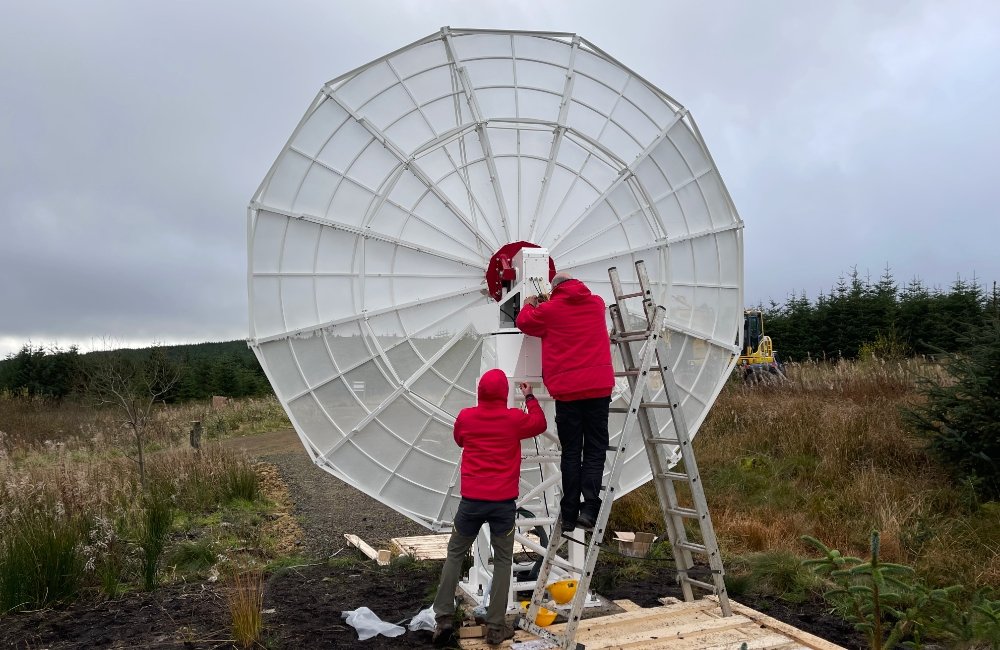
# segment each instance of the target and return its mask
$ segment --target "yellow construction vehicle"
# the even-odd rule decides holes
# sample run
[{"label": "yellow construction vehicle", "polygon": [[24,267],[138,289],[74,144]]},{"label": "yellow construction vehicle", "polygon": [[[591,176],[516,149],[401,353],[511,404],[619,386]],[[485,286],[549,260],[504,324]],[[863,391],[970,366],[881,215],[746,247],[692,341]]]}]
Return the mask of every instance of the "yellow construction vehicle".
[{"label": "yellow construction vehicle", "polygon": [[737,371],[741,372],[745,381],[751,382],[768,381],[784,378],[784,373],[773,346],[771,338],[764,334],[764,321],[762,311],[758,309],[745,309],[744,314],[743,349],[737,363]]}]

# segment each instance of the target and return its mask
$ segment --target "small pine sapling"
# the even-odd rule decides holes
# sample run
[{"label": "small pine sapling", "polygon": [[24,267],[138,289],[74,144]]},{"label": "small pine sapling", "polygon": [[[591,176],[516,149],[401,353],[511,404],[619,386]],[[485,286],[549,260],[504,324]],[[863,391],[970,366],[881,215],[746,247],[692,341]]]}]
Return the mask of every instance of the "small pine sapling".
[{"label": "small pine sapling", "polygon": [[957,610],[951,598],[962,589],[959,585],[932,590],[914,579],[914,569],[904,565],[882,562],[879,555],[880,539],[878,531],[873,531],[870,544],[870,558],[867,562],[859,558],[846,556],[810,536],[803,536],[803,540],[814,546],[824,554],[822,558],[807,560],[803,563],[837,585],[824,595],[829,601],[844,605],[847,616],[857,630],[865,634],[872,650],[893,648],[901,644],[907,647],[921,647],[925,631],[933,621],[951,618]]}]

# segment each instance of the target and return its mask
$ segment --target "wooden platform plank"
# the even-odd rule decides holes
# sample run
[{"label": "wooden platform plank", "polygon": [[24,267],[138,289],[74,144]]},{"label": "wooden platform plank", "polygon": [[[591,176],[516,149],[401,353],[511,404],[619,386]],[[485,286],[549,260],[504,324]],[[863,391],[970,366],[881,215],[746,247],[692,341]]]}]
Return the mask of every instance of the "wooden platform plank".
[{"label": "wooden platform plank", "polygon": [[741,643],[747,643],[747,650],[798,650],[804,647],[780,633],[771,633],[755,638],[743,641],[736,645],[731,641],[724,641],[718,644],[703,647],[701,650],[739,650]]},{"label": "wooden platform plank", "polygon": [[[755,626],[742,625],[734,628],[722,628],[702,631],[698,634],[676,637],[665,636],[623,645],[614,642],[598,645],[586,644],[587,650],[740,650],[742,644],[746,643],[748,650],[799,650],[805,648],[779,633],[767,631]],[[755,638],[752,634],[759,634]]]},{"label": "wooden platform plank", "polygon": [[[605,616],[587,618],[580,621],[576,639],[582,642],[584,634],[602,630],[607,634],[616,631],[622,633],[626,631],[636,632],[671,624],[681,625],[685,623],[708,621],[714,618],[706,615],[706,610],[717,609],[719,604],[702,599],[691,603],[681,601],[672,605],[649,608],[641,608]],[[466,650],[482,650],[492,647],[483,643],[462,642],[461,647]],[[553,633],[560,634],[565,630],[565,623],[558,623],[547,628]],[[535,638],[519,630],[514,640],[526,640]],[[606,647],[598,645],[594,648]]]},{"label": "wooden platform plank", "polygon": [[620,638],[633,634],[640,633],[648,636],[664,634],[664,629],[682,629],[686,631],[690,629],[706,628],[721,619],[710,616],[704,610],[694,612],[677,612],[672,616],[662,616],[655,613],[651,613],[644,617],[621,621],[608,625],[604,625],[601,618],[589,619],[594,623],[584,626],[589,621],[582,621],[578,630],[578,638],[585,636],[590,639],[607,638]]},{"label": "wooden platform plank", "polygon": [[[842,647],[780,621],[730,599],[731,608],[733,612],[742,614],[759,624],[785,635],[802,645],[815,650],[843,650]],[[716,596],[707,596],[705,600],[719,601]]]},{"label": "wooden platform plank", "polygon": [[629,649],[646,647],[652,642],[666,639],[677,640],[709,635],[715,632],[739,629],[750,620],[740,614],[724,618],[707,618],[678,625],[669,624],[644,630],[640,630],[607,629],[596,628],[590,631],[578,632],[576,640],[585,645],[588,649],[613,648]]},{"label": "wooden platform plank", "polygon": [[419,560],[432,559],[445,559],[447,554],[447,546],[450,535],[446,534],[391,538],[390,545],[401,555],[409,555]]},{"label": "wooden platform plank", "polygon": [[[390,545],[397,554],[411,556],[418,560],[444,560],[447,556],[447,549],[450,533],[430,535],[390,538]],[[515,553],[529,552],[526,548],[519,544],[515,544]],[[528,534],[528,538],[538,542],[537,536]]]},{"label": "wooden platform plank", "polygon": [[[745,642],[750,650],[845,650],[840,647],[731,600],[733,616],[723,617],[716,597],[708,597],[692,602],[661,600],[670,604],[643,609],[631,601],[613,601],[625,612],[581,620],[575,639],[589,650],[737,650]],[[461,648],[468,650],[483,650],[489,648],[481,638],[462,641]],[[518,629],[514,641],[527,641],[535,638]],[[557,634],[565,630],[565,624],[550,626],[549,630]],[[510,641],[501,647],[510,647]]]}]

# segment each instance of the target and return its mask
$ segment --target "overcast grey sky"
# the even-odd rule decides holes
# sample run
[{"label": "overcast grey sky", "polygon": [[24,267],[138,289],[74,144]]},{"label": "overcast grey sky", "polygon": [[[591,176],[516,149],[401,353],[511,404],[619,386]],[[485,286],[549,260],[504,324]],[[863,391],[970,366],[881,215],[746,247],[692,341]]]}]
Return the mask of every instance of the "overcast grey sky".
[{"label": "overcast grey sky", "polygon": [[918,275],[926,284],[947,287],[958,276],[1000,281],[997,192],[1000,181],[1000,2],[956,2],[579,2],[527,1],[191,2],[0,0],[0,359],[24,343],[99,346],[102,338],[134,343],[223,340],[247,337],[246,204],[322,83],[444,26],[565,30],[581,34],[683,103],[694,115],[745,222],[746,298],[750,304],[802,291],[813,299],[854,266],[876,278],[888,263],[900,283]]}]

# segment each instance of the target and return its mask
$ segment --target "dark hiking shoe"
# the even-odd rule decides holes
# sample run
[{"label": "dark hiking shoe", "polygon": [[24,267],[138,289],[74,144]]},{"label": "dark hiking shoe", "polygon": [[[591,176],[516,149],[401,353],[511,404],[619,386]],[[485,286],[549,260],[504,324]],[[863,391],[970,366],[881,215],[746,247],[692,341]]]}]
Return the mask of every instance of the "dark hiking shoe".
[{"label": "dark hiking shoe", "polygon": [[508,625],[500,626],[490,625],[487,629],[485,640],[486,639],[486,644],[495,646],[502,644],[505,640],[512,639],[515,633],[514,628]]},{"label": "dark hiking shoe", "polygon": [[578,517],[577,522],[577,526],[585,530],[592,530],[596,522],[596,517],[586,512],[581,512]]},{"label": "dark hiking shoe", "polygon": [[561,529],[563,533],[571,533],[576,529],[577,525],[576,521],[569,521],[563,520],[561,524]]},{"label": "dark hiking shoe", "polygon": [[449,615],[436,618],[436,627],[433,633],[432,640],[435,647],[443,647],[451,643],[454,639],[454,627],[453,616]]}]

